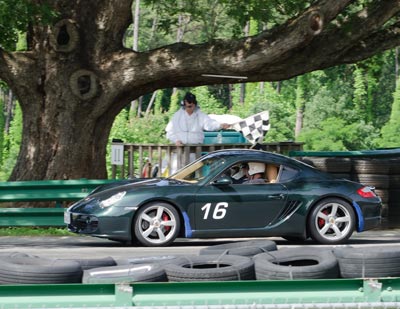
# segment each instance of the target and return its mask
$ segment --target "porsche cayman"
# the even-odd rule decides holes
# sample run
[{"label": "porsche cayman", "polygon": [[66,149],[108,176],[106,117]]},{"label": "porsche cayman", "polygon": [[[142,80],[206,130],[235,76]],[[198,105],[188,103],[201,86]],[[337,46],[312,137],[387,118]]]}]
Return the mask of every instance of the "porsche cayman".
[{"label": "porsche cayman", "polygon": [[[346,242],[355,231],[360,232],[379,226],[381,217],[381,199],[374,193],[374,189],[356,182],[335,178],[331,175],[292,158],[259,150],[231,149],[216,151],[205,155],[167,178],[158,178],[122,181],[120,185],[115,185],[98,190],[72,205],[65,211],[64,220],[70,231],[124,242],[137,242],[146,246],[167,246],[177,238],[274,237],[279,236],[290,240],[311,238],[318,243],[327,244],[337,244]],[[240,181],[241,178],[251,177],[251,165],[264,181]]]}]

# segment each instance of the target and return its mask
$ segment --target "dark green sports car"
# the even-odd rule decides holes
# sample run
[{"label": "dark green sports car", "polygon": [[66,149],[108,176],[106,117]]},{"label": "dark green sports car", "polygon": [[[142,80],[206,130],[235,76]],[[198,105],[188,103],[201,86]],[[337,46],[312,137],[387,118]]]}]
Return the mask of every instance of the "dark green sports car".
[{"label": "dark green sports car", "polygon": [[124,242],[137,241],[146,246],[165,246],[170,244],[178,237],[194,238],[259,237],[279,236],[288,239],[305,239],[310,237],[320,244],[336,244],[345,242],[352,234],[354,230],[360,232],[379,226],[381,217],[381,200],[370,187],[351,181],[339,179],[292,158],[259,150],[230,149],[213,152],[203,156],[168,178],[157,178],[142,180],[123,181],[121,185],[102,188],[68,208],[65,213],[65,221],[70,231]]}]

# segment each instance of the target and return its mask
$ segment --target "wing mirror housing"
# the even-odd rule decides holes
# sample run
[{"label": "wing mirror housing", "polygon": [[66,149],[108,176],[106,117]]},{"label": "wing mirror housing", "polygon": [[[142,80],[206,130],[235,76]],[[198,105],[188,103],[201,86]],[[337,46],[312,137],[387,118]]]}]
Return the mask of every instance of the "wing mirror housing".
[{"label": "wing mirror housing", "polygon": [[229,185],[233,183],[232,179],[230,177],[226,176],[221,176],[219,177],[211,184],[216,185]]}]

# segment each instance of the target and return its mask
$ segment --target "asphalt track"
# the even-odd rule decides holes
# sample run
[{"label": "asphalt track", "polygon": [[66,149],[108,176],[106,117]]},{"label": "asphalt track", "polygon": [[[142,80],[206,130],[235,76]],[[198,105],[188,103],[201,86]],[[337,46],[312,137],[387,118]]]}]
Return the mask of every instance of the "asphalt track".
[{"label": "asphalt track", "polygon": [[[47,258],[91,258],[112,257],[116,260],[147,256],[172,255],[177,256],[191,254],[198,254],[199,250],[207,246],[229,242],[247,240],[249,239],[215,239],[211,240],[185,239],[179,239],[174,242],[172,246],[151,248],[147,247],[138,247],[126,245],[113,241],[86,236],[33,237],[28,236],[22,237],[17,237],[5,236],[0,238],[0,254],[5,254],[15,252],[21,252]],[[391,229],[389,230],[374,230],[361,233],[354,233],[352,237],[345,246],[374,246],[378,245],[391,246],[400,246],[400,229]],[[278,248],[298,246],[326,246],[318,244],[310,240],[302,242],[291,242],[278,237],[266,238],[275,241]]]}]

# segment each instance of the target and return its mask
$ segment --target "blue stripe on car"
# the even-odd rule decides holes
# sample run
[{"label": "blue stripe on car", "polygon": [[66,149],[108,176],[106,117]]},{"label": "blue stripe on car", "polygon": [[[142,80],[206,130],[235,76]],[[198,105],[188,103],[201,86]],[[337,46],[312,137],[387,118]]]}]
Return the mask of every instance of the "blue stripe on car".
[{"label": "blue stripe on car", "polygon": [[191,238],[192,236],[192,230],[190,225],[190,221],[188,216],[186,212],[183,212],[182,215],[183,215],[185,230],[185,237],[187,238]]},{"label": "blue stripe on car", "polygon": [[362,232],[364,229],[364,219],[360,206],[354,201],[353,200],[353,205],[358,217],[357,232]]}]

